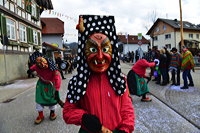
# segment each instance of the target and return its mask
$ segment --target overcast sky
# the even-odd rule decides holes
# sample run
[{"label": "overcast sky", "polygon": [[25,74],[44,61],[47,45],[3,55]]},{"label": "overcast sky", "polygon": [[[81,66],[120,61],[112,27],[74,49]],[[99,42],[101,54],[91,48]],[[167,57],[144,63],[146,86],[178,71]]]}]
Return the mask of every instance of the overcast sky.
[{"label": "overcast sky", "polygon": [[[75,28],[78,21],[78,17],[80,14],[103,15],[111,15],[115,16],[115,24],[117,32],[127,33],[131,35],[136,35],[141,32],[148,40],[148,36],[146,36],[147,30],[144,26],[152,26],[151,16],[153,12],[157,12],[157,18],[177,19],[180,20],[179,0],[51,0],[53,4],[54,10],[52,11],[65,15],[61,17],[53,14],[49,14],[49,11],[45,11],[42,13],[42,17],[57,17],[65,22],[65,34],[64,38],[69,42],[77,42],[77,31]],[[188,21],[194,24],[200,24],[200,0],[182,0],[183,21]]]}]

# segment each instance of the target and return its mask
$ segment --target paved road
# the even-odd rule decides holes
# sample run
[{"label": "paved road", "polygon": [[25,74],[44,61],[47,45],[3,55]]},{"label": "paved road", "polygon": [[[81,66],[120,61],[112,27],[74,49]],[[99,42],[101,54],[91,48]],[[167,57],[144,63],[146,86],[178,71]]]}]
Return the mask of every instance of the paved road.
[{"label": "paved road", "polygon": [[[34,92],[35,92],[34,88],[30,88],[24,92],[19,95],[17,95],[13,101],[6,103],[0,103],[0,133],[77,133],[79,128],[78,126],[68,125],[65,124],[62,118],[62,110],[59,106],[57,110],[58,116],[55,121],[50,121],[48,117],[49,117],[49,111],[46,107],[45,111],[45,118],[44,122],[39,125],[34,125],[34,121],[37,116],[37,112],[35,111]],[[196,133],[200,132],[199,129],[192,124],[168,106],[155,97],[151,96],[153,100],[151,103],[146,103],[140,102],[140,98],[132,95],[133,104],[135,111],[136,120],[135,121],[135,129],[134,133]],[[65,99],[67,87],[68,80],[73,75],[66,75],[67,79],[63,81],[61,89],[62,94],[60,98]],[[127,73],[131,66],[123,64],[122,67],[124,73]],[[150,85],[155,88],[160,89],[152,82]],[[171,103],[177,99],[169,98]],[[162,97],[161,93],[156,92],[158,96]],[[196,102],[198,102],[199,96],[198,98]],[[199,103],[195,104],[199,106]],[[199,121],[199,119],[196,120]]]}]

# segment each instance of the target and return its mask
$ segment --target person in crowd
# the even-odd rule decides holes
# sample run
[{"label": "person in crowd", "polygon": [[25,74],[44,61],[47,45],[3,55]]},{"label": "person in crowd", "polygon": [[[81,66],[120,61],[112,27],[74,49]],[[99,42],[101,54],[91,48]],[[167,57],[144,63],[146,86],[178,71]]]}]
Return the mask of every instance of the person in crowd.
[{"label": "person in crowd", "polygon": [[160,61],[159,65],[159,69],[161,74],[161,77],[160,75],[157,81],[157,83],[161,83],[159,84],[163,86],[166,85],[167,85],[167,58],[166,54],[165,49],[161,49],[160,52],[159,61]]},{"label": "person in crowd", "polygon": [[125,62],[125,58],[124,60],[125,56],[124,58],[125,55],[122,53],[121,52],[120,57],[121,60],[124,64]]},{"label": "person in crowd", "polygon": [[131,54],[131,62],[134,63],[134,51],[132,51]]},{"label": "person in crowd", "polygon": [[131,60],[132,55],[130,51],[128,53],[128,61],[130,64]]},{"label": "person in crowd", "polygon": [[[158,59],[159,59],[160,53],[157,46],[153,46],[152,49],[152,53],[151,51],[152,55],[153,60]],[[156,77],[151,81],[155,81],[158,82],[158,77]],[[151,73],[154,73],[155,67],[157,66],[153,67],[153,70],[152,68]]]},{"label": "person in crowd", "polygon": [[112,16],[83,15],[81,15],[79,19],[79,23],[77,26],[79,33],[78,59],[78,63],[77,74],[69,81],[68,90],[63,112],[63,117],[66,123],[69,124],[82,125],[78,133],[96,133],[100,132],[105,133],[131,133],[134,129],[134,111],[132,103],[128,93],[128,89],[126,86],[126,81],[124,76],[121,71],[119,55],[117,43],[117,37],[114,24],[114,17]]},{"label": "person in crowd", "polygon": [[73,65],[74,67],[73,63],[74,64],[73,60],[72,55],[68,56],[70,57],[69,60],[70,66],[69,64],[70,67],[68,69],[68,73],[72,74],[72,72],[74,68]]},{"label": "person in crowd", "polygon": [[[143,58],[147,60],[149,62],[153,62],[154,60],[152,51],[149,47],[148,52],[147,51]],[[154,71],[154,67],[150,67],[151,71],[150,70],[150,75],[153,75]]]},{"label": "person in crowd", "polygon": [[72,65],[71,60],[71,55],[69,53],[65,59],[66,64],[67,62],[67,67],[65,71],[66,74],[69,73],[73,72],[71,70]]},{"label": "person in crowd", "polygon": [[77,59],[76,55],[73,55],[73,68],[74,70],[77,66]]},{"label": "person in crowd", "polygon": [[[182,77],[184,81],[184,85],[180,88],[183,89],[188,89],[188,86],[194,86],[193,79],[192,80],[191,70],[195,71],[194,70],[194,61],[192,53],[184,46],[182,46],[182,57],[181,70],[183,71],[182,76]],[[189,85],[188,82],[188,78],[189,80]]]},{"label": "person in crowd", "polygon": [[181,55],[178,53],[176,48],[174,46],[171,50],[172,54],[170,63],[169,67],[169,71],[171,71],[172,75],[172,84],[170,85],[174,85],[179,86],[180,84],[180,74],[181,60]]},{"label": "person in crowd", "polygon": [[61,84],[60,74],[57,68],[55,63],[49,58],[36,55],[33,54],[32,57],[34,63],[35,61],[35,64],[29,68],[31,69],[27,70],[32,72],[35,71],[36,71],[39,78],[38,82],[37,80],[35,99],[36,103],[36,111],[38,111],[38,116],[36,120],[35,119],[35,124],[39,124],[44,120],[44,116],[43,111],[45,106],[48,106],[50,110],[50,120],[55,120],[57,116],[55,113],[56,105],[58,102],[59,104],[62,108],[64,104],[60,99],[59,92]]},{"label": "person in crowd", "polygon": [[167,76],[166,74],[167,78],[167,80],[166,78],[167,82],[168,84],[170,80],[169,71],[169,67],[171,59],[171,54],[168,50],[167,47],[164,47],[167,58],[166,66],[166,70]]},{"label": "person in crowd", "polygon": [[[30,77],[35,78],[35,76],[33,72],[28,72],[28,78],[32,78]],[[29,56],[28,65],[29,70],[30,68],[33,64],[33,61],[32,63]]]},{"label": "person in crowd", "polygon": [[132,68],[129,72],[127,78],[128,87],[130,92],[130,94],[136,95],[138,96],[142,96],[142,97],[141,101],[146,102],[150,102],[152,99],[148,97],[146,97],[146,94],[149,93],[149,88],[147,84],[147,83],[144,78],[147,78],[150,82],[150,77],[146,76],[146,68],[150,67],[154,67],[156,63],[154,62],[149,63],[149,61],[148,63],[145,59],[141,59],[139,60],[134,64]]},{"label": "person in crowd", "polygon": [[140,56],[139,49],[137,49],[135,53],[135,61],[137,62],[138,61]]},{"label": "person in crowd", "polygon": [[153,62],[154,60],[153,54],[151,49],[149,48],[147,53],[145,54],[144,59],[145,59],[149,62]]},{"label": "person in crowd", "polygon": [[63,71],[61,67],[61,64],[64,63],[62,59],[61,60],[61,56],[60,54],[57,58],[56,56],[55,62],[56,60],[56,64],[58,67],[58,69],[61,75],[62,79],[66,79],[64,76]]}]

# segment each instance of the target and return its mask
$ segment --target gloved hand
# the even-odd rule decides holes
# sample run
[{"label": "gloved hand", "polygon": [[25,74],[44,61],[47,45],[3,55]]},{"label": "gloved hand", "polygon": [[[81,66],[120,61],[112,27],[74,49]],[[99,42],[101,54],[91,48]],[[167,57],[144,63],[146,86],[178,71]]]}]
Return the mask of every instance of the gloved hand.
[{"label": "gloved hand", "polygon": [[126,132],[122,130],[118,130],[118,133],[126,133]]},{"label": "gloved hand", "polygon": [[31,70],[30,68],[28,71],[27,69],[27,74],[29,74],[33,72],[32,68]]},{"label": "gloved hand", "polygon": [[155,65],[159,65],[159,60],[157,59],[154,60],[155,64]]},{"label": "gloved hand", "polygon": [[145,77],[149,82],[151,79],[151,77]]},{"label": "gloved hand", "polygon": [[55,95],[54,96],[55,100],[58,100],[56,101],[60,100],[59,96],[59,92],[57,91],[55,91]]},{"label": "gloved hand", "polygon": [[115,133],[128,133],[123,130],[120,130],[116,129],[112,132]]},{"label": "gloved hand", "polygon": [[100,122],[99,118],[94,115],[88,114],[83,114],[82,119],[82,123],[86,129],[87,128],[89,131],[93,132],[97,132],[101,131],[102,126]]},{"label": "gloved hand", "polygon": [[54,99],[56,100],[61,107],[62,109],[64,106],[64,104],[62,100],[61,102],[59,95],[59,91],[55,91]]}]

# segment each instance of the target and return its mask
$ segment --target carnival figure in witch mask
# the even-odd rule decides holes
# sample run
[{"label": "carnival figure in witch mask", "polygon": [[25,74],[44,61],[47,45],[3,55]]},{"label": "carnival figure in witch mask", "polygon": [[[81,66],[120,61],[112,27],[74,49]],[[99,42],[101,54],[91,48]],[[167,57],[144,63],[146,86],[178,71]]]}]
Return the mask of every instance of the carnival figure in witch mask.
[{"label": "carnival figure in witch mask", "polygon": [[40,124],[44,119],[43,111],[45,106],[48,106],[50,110],[50,120],[55,120],[57,116],[55,113],[56,105],[58,103],[62,106],[63,106],[63,102],[60,99],[59,93],[61,82],[60,75],[54,62],[50,59],[46,57],[42,57],[42,56],[37,54],[33,54],[31,57],[33,63],[34,62],[36,63],[32,66],[30,68],[28,71],[36,71],[39,78],[38,82],[37,80],[36,90],[36,94],[35,98],[36,104],[36,111],[38,111],[38,116],[36,120],[35,119],[35,124]]},{"label": "carnival figure in witch mask", "polygon": [[76,26],[79,32],[78,37],[79,42],[78,51],[78,62],[77,75],[73,76],[68,85],[68,91],[63,111],[63,117],[66,123],[66,124],[70,124],[81,125],[79,133],[96,133],[100,132],[107,133],[115,132],[126,133],[131,133],[134,129],[134,111],[130,97],[128,96],[128,92],[126,88],[126,83],[125,78],[121,71],[121,68],[118,55],[117,37],[114,24],[114,16],[83,15],[81,15],[79,19],[79,24]]}]

